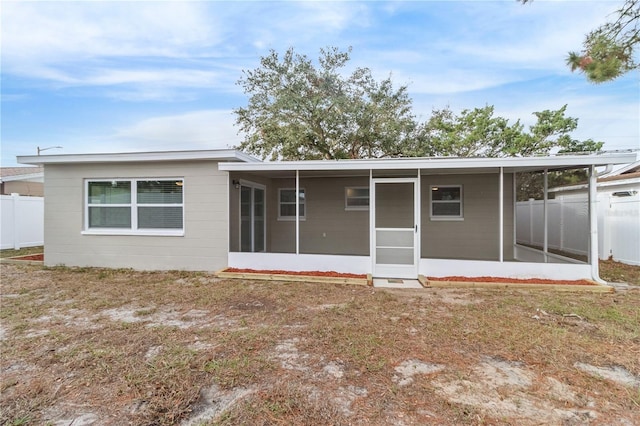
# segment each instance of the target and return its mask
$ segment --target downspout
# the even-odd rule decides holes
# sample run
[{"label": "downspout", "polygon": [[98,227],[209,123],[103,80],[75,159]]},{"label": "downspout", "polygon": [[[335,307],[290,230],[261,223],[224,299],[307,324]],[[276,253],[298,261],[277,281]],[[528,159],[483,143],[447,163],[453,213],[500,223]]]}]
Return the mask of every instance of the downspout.
[{"label": "downspout", "polygon": [[422,236],[422,201],[421,178],[421,169],[417,169],[417,186],[415,189],[416,193],[415,200],[416,205],[414,209],[416,213],[417,217],[415,218],[417,235],[416,234],[417,241],[415,245],[416,248],[415,259],[417,266],[417,275],[420,275],[421,244]]},{"label": "downspout", "polygon": [[371,168],[369,171],[369,194],[370,198],[369,215],[369,237],[370,247],[371,269],[371,275],[373,276],[375,269],[376,254],[375,249],[375,225],[374,221],[375,197],[375,185],[373,181],[373,172]]},{"label": "downspout", "polygon": [[295,208],[296,214],[295,228],[296,238],[296,255],[300,255],[300,240],[299,236],[300,232],[300,195],[299,174],[299,170],[296,170],[295,183],[295,202],[296,210]]},{"label": "downspout", "polygon": [[589,172],[588,198],[589,210],[588,208],[589,216],[590,233],[589,246],[589,260],[591,268],[591,276],[592,280],[600,284],[606,284],[608,283],[599,277],[598,235],[597,212],[597,178],[611,171],[614,165],[608,164],[603,172],[597,173],[594,165],[591,166]]},{"label": "downspout", "polygon": [[504,262],[504,168],[500,166],[499,171],[499,234],[499,262]]},{"label": "downspout", "polygon": [[517,258],[516,248],[517,240],[517,180],[516,173],[515,169],[512,173],[512,226],[512,258],[515,259]]},{"label": "downspout", "polygon": [[543,182],[543,248],[544,262],[547,263],[548,261],[548,169],[544,169]]}]

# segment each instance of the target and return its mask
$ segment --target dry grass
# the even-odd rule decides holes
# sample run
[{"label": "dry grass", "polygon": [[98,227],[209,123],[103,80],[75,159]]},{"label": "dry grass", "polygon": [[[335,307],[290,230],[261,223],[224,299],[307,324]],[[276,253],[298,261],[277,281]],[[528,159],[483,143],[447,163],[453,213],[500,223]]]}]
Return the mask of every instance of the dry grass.
[{"label": "dry grass", "polygon": [[35,247],[30,247],[22,248],[17,250],[11,249],[6,249],[0,250],[0,258],[6,258],[19,256],[23,256],[35,254],[39,254],[44,252],[44,246],[37,246]]},{"label": "dry grass", "polygon": [[[580,424],[594,421],[599,424],[640,424],[640,291],[636,288],[617,294],[556,293],[494,290],[381,290],[357,286],[221,280],[206,274],[178,272],[145,273],[126,270],[52,268],[2,264],[0,425],[96,422],[100,424],[337,424]],[[585,372],[582,365],[604,368],[600,377]],[[615,371],[628,379],[626,385],[607,375]]]},{"label": "dry grass", "polygon": [[603,280],[610,282],[624,282],[633,285],[640,286],[640,266],[629,265],[609,259],[610,260],[601,260],[599,263],[600,275]]}]

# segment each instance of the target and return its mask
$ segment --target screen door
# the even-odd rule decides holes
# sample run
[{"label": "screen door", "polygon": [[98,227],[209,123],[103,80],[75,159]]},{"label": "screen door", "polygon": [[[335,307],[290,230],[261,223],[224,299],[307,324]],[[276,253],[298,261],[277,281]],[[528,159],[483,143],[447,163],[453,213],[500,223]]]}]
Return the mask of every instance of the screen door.
[{"label": "screen door", "polygon": [[374,277],[399,278],[416,279],[418,275],[418,222],[417,179],[385,179],[373,179],[374,193],[374,214],[373,247]]}]

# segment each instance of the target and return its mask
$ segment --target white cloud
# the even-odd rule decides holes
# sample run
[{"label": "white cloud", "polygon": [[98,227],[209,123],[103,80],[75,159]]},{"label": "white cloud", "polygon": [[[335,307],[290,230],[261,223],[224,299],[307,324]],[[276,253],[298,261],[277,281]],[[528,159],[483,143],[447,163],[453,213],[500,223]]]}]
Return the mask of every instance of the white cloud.
[{"label": "white cloud", "polygon": [[30,155],[35,153],[36,146],[49,146],[60,145],[64,148],[55,152],[63,154],[150,151],[208,149],[225,149],[232,148],[241,142],[242,138],[234,125],[235,119],[231,110],[199,110],[181,114],[151,117],[117,129],[110,134],[93,132],[84,134],[52,135],[44,142],[40,140],[3,140],[2,149],[2,166],[13,166],[17,164],[15,160],[17,155]]},{"label": "white cloud", "polygon": [[114,56],[154,56],[177,57],[183,56],[182,48],[195,46],[206,47],[216,41],[215,26],[203,12],[203,2],[61,2],[52,3],[40,2],[8,2],[3,5],[3,55],[10,65],[16,62],[51,62]]},{"label": "white cloud", "polygon": [[207,16],[204,2],[189,2],[8,2],[3,4],[2,23],[2,51],[3,73],[52,82],[57,86],[99,86],[138,83],[158,82],[168,86],[209,86],[217,77],[215,73],[197,67],[186,59],[200,55],[222,40],[214,16]]},{"label": "white cloud", "polygon": [[[366,5],[356,3],[292,2],[247,3],[215,2],[68,2],[11,2],[3,4],[2,23],[2,50],[3,72],[53,82],[58,85],[114,85],[130,83],[147,84],[149,80],[160,81],[166,86],[210,86],[212,77],[233,84],[248,57],[262,55],[268,47],[279,49],[283,46],[299,46],[312,40],[338,33],[348,27],[365,25]],[[217,75],[202,70],[219,67]],[[178,65],[184,68],[179,73],[175,72]],[[252,45],[255,51],[247,51]]]},{"label": "white cloud", "polygon": [[203,149],[230,148],[241,142],[242,137],[238,135],[238,129],[234,126],[235,118],[230,110],[201,110],[176,115],[152,117],[120,129],[113,135],[108,138],[112,141],[111,147],[116,149],[137,150]]},{"label": "white cloud", "polygon": [[570,71],[564,63],[568,51],[580,49],[585,33],[603,23],[618,4],[609,2],[589,2],[586,8],[584,2],[537,2],[524,6],[514,1],[513,3],[497,2],[460,2],[443,4],[437,2],[403,3],[393,9],[392,14],[412,13],[424,20],[424,27],[419,30],[407,28],[402,47],[398,50],[399,39],[394,39],[388,48],[370,47],[359,59],[361,66],[368,66],[377,71],[377,77],[386,77],[389,71],[393,72],[394,80],[401,84],[409,82],[411,92],[439,95],[476,91],[547,76],[569,75]]}]

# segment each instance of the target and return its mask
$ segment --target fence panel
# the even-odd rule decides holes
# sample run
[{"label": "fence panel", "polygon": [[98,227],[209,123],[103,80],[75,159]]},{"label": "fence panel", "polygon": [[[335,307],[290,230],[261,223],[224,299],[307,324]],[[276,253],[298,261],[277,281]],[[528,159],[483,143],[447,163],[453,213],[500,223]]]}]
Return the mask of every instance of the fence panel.
[{"label": "fence panel", "polygon": [[44,197],[31,197],[15,195],[0,195],[0,249],[7,249],[44,245]]},{"label": "fence panel", "polygon": [[634,194],[633,196],[625,197],[610,197],[609,203],[610,207],[605,218],[607,230],[610,234],[610,253],[600,256],[606,258],[609,254],[616,260],[625,263],[635,265],[640,265],[640,194]]}]

